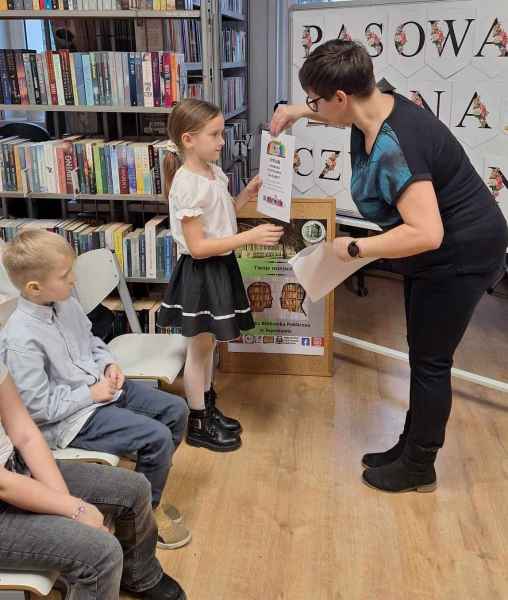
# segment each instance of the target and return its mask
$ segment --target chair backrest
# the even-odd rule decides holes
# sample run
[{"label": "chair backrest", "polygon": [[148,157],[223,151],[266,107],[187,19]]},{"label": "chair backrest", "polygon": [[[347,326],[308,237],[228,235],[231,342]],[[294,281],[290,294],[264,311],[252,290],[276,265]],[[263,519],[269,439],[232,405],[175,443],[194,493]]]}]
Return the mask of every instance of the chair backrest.
[{"label": "chair backrest", "polygon": [[132,333],[141,333],[142,331],[129,291],[115,255],[108,249],[104,248],[86,252],[77,257],[75,268],[76,281],[75,288],[77,297],[84,311],[88,314],[95,308],[117,287],[119,295],[125,310]]},{"label": "chair backrest", "polygon": [[101,303],[118,285],[120,278],[112,252],[108,249],[97,249],[79,255],[76,261],[74,269],[76,277],[76,282],[75,287],[78,299],[85,313],[89,313]]}]

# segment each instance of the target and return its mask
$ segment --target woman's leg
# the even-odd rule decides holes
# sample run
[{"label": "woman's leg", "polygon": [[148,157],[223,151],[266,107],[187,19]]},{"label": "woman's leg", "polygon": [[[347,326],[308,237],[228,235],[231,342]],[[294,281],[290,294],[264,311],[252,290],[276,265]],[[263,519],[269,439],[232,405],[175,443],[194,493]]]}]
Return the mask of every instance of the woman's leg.
[{"label": "woman's leg", "polygon": [[451,373],[454,353],[467,328],[475,308],[495,277],[494,273],[483,274],[457,275],[444,278],[415,279],[412,283],[409,305],[408,334],[410,346],[409,355],[411,369],[410,392],[410,420],[407,440],[401,457],[390,464],[374,469],[368,469],[363,475],[367,483],[381,489],[392,491],[407,491],[411,490],[430,491],[435,488],[436,480],[434,464],[438,449],[444,444],[446,426],[452,406]]}]

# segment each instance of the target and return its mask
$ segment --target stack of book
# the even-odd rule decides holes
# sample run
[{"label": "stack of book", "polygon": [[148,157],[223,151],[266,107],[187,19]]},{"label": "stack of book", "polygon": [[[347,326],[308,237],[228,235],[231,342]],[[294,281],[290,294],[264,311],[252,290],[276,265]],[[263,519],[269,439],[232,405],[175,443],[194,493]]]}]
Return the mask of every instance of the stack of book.
[{"label": "stack of book", "polygon": [[148,52],[70,52],[65,50],[37,53],[33,50],[0,50],[0,104],[76,106],[125,106],[170,107],[187,95],[186,86],[187,79],[184,54],[166,51]]},{"label": "stack of book", "polygon": [[115,10],[134,10],[138,9],[145,10],[165,11],[176,10],[193,10],[196,3],[191,0],[0,0],[0,10],[47,10],[92,11]]},{"label": "stack of book", "polygon": [[136,278],[166,280],[170,278],[174,265],[176,256],[172,234],[167,228],[167,216],[157,216],[148,221],[143,228],[134,229],[132,225],[119,222],[96,225],[82,219],[45,219],[41,220],[29,219],[0,219],[0,238],[7,242],[12,239],[21,231],[28,228],[46,229],[64,237],[74,249],[77,255],[100,248],[108,248],[114,251],[125,276]]},{"label": "stack of book", "polygon": [[246,61],[246,44],[247,40],[246,35],[246,31],[240,29],[241,24],[229,24],[223,25],[221,50],[222,54],[222,61],[228,63],[241,63]]},{"label": "stack of book", "polygon": [[141,194],[160,195],[164,188],[164,161],[168,151],[168,140],[157,140],[153,142],[140,142],[125,140],[107,142],[100,138],[87,138],[78,135],[45,142],[32,142],[16,136],[0,139],[0,191],[30,193],[81,194]]},{"label": "stack of book", "polygon": [[246,80],[244,76],[240,76],[236,77],[225,77],[223,80],[223,103],[224,111],[226,115],[242,109],[245,104]]}]

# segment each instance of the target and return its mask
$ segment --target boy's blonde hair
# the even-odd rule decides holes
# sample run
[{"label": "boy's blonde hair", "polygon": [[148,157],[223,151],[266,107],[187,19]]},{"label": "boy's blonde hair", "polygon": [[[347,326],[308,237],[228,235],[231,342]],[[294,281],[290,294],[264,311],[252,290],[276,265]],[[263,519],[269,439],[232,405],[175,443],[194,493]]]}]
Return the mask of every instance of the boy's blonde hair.
[{"label": "boy's blonde hair", "polygon": [[62,236],[45,230],[33,229],[26,229],[5,245],[2,251],[2,260],[11,281],[21,291],[29,281],[43,281],[55,266],[55,260],[58,255],[63,255],[75,259],[75,254],[73,249]]}]

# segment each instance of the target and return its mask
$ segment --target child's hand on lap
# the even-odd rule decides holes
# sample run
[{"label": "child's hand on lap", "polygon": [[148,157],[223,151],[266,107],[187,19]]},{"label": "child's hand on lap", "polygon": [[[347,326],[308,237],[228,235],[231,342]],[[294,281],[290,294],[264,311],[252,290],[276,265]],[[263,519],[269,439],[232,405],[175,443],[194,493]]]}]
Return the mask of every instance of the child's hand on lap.
[{"label": "child's hand on lap", "polygon": [[107,402],[111,401],[117,391],[116,385],[108,378],[102,378],[99,382],[91,386],[90,390],[93,401],[98,403]]},{"label": "child's hand on lap", "polygon": [[115,364],[111,364],[105,369],[105,374],[106,378],[112,382],[115,386],[117,390],[122,389],[125,380],[125,376],[119,365]]}]

